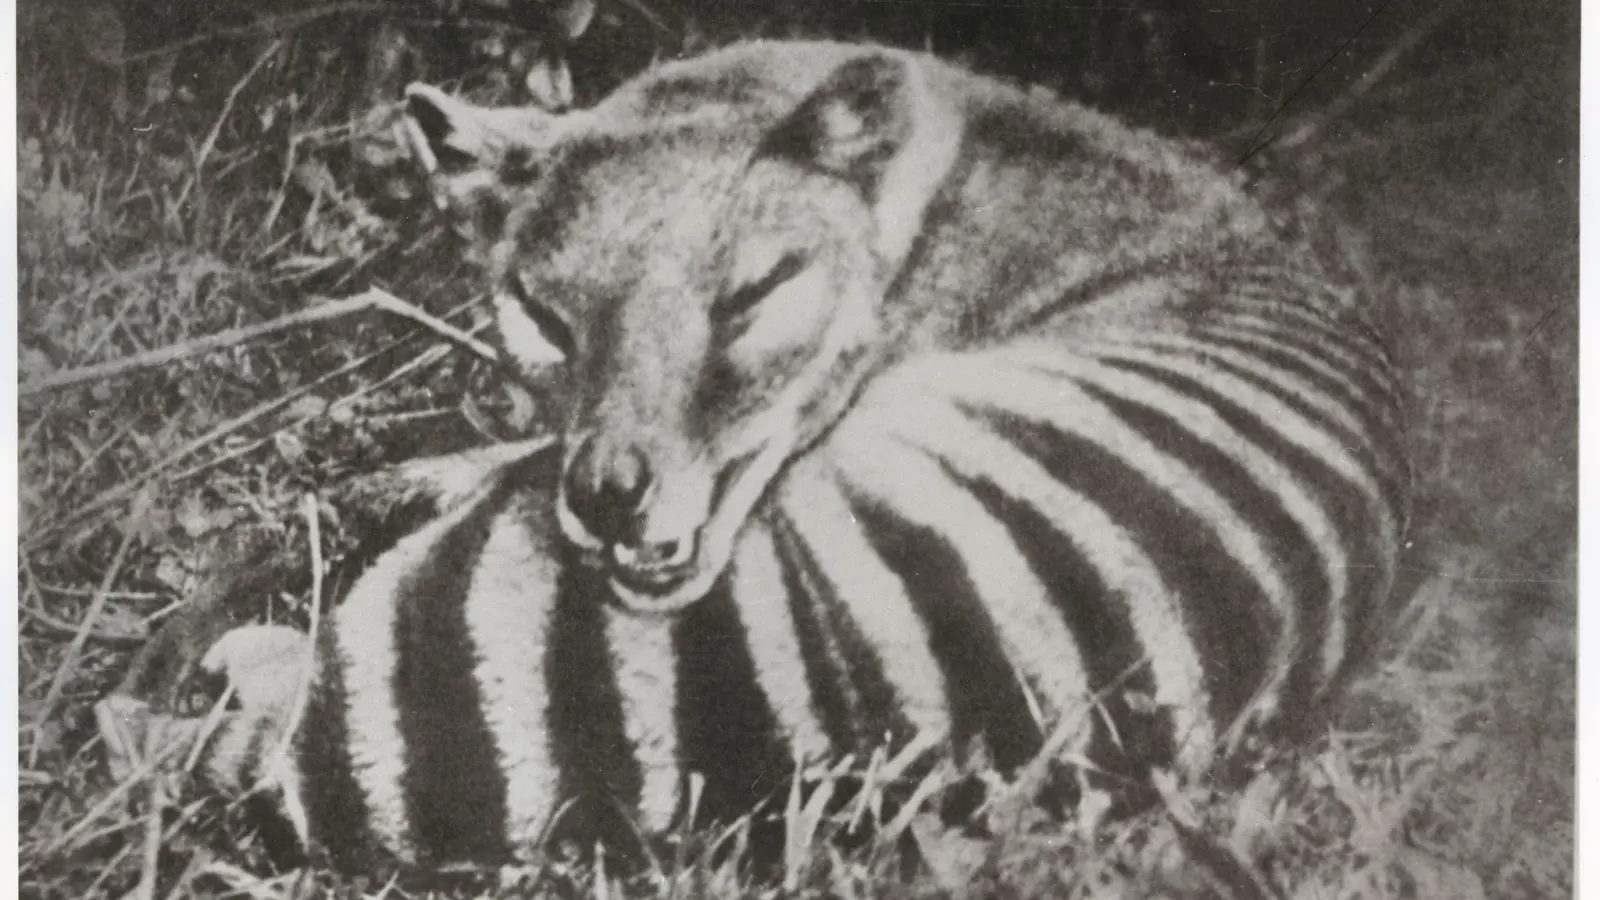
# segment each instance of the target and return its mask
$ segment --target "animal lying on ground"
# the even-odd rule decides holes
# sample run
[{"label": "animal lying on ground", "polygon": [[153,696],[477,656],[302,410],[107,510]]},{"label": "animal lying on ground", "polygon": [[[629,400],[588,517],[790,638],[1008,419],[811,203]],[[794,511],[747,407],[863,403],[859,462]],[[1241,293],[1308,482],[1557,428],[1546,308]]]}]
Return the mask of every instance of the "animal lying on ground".
[{"label": "animal lying on ground", "polygon": [[409,491],[427,493],[433,516],[374,560],[314,639],[270,626],[215,627],[217,603],[196,605],[145,653],[101,715],[107,726],[203,662],[228,674],[240,697],[200,765],[225,788],[268,779],[307,845],[343,870],[524,857],[551,833],[661,834],[685,811],[689,775],[701,776],[700,816],[732,817],[781,795],[797,760],[806,765],[921,740],[959,768],[982,762],[1014,775],[1043,754],[1091,785],[1138,797],[1154,770],[1195,778],[1257,746],[1290,746],[1317,730],[1383,627],[1411,483],[1394,374],[1354,286],[1341,281],[1230,178],[1171,143],[1078,106],[1027,93],[921,54],[845,44],[758,41],[648,71],[590,110],[481,109],[422,85],[408,92],[418,149],[483,268],[506,358],[527,374],[563,359],[559,438],[413,463]]}]

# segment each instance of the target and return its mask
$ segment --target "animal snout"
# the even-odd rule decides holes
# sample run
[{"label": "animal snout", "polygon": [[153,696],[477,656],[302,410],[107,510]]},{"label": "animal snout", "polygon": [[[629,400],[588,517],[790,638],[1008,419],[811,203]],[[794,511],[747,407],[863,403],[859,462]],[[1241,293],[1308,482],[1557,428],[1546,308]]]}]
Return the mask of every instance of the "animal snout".
[{"label": "animal snout", "polygon": [[588,436],[577,445],[570,458],[563,485],[567,510],[593,541],[603,545],[610,563],[642,588],[671,581],[695,554],[695,532],[665,529],[659,520],[652,529],[652,504],[659,504],[661,466],[652,461],[651,454],[638,444]]},{"label": "animal snout", "polygon": [[639,541],[644,510],[654,487],[654,471],[649,457],[643,449],[634,444],[604,445],[595,436],[588,436],[575,450],[569,463],[565,481],[566,502],[571,513],[596,539],[609,545],[633,545]]}]

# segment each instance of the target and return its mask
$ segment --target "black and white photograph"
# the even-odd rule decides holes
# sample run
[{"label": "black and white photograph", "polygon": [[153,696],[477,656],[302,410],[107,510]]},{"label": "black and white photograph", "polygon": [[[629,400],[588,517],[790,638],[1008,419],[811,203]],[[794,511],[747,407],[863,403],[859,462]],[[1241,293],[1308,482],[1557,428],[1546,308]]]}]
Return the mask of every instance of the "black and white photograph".
[{"label": "black and white photograph", "polygon": [[16,0],[13,62],[16,412],[17,896],[34,900],[556,899],[1552,900],[1580,896],[1579,760],[1580,0],[313,0]]}]

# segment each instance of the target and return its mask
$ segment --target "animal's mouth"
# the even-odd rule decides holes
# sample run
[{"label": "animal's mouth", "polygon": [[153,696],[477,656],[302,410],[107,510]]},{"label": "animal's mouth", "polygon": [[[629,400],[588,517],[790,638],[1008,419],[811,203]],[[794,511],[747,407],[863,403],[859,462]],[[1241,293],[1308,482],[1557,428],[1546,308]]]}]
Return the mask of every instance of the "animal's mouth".
[{"label": "animal's mouth", "polygon": [[669,593],[691,577],[696,567],[698,540],[691,540],[687,548],[678,551],[676,556],[657,558],[645,552],[623,544],[612,544],[606,553],[605,567],[613,579],[629,590],[642,595],[657,595]]},{"label": "animal's mouth", "polygon": [[614,550],[601,557],[598,553],[593,557],[607,577],[612,594],[619,605],[632,612],[657,615],[671,613],[687,607],[698,601],[710,590],[726,564],[726,559],[716,562],[706,561],[700,553],[693,554],[688,561],[677,565],[629,565],[618,559],[618,553]]},{"label": "animal's mouth", "polygon": [[593,539],[578,541],[584,562],[605,574],[618,604],[633,612],[659,615],[683,609],[704,597],[714,586],[729,564],[737,536],[769,481],[776,468],[766,458],[775,454],[781,464],[782,454],[768,450],[749,453],[723,468],[713,487],[710,514],[689,540],[669,546],[636,547],[621,543],[606,544]]}]

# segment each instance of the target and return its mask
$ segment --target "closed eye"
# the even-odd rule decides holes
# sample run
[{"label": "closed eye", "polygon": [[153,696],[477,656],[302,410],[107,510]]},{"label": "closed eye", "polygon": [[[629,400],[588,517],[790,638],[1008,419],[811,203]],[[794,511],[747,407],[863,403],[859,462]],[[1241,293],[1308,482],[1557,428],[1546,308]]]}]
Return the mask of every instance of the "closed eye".
[{"label": "closed eye", "polygon": [[567,323],[549,304],[531,296],[521,278],[512,278],[511,288],[523,311],[533,322],[547,341],[559,351],[566,358],[571,359],[575,350],[575,339],[572,329]]},{"label": "closed eye", "polygon": [[722,297],[713,307],[712,316],[721,323],[731,323],[743,317],[775,290],[801,273],[809,262],[808,258],[798,252],[785,255],[760,278],[741,287]]}]

